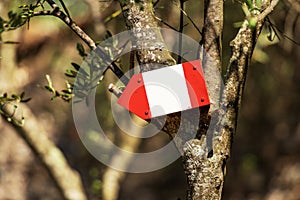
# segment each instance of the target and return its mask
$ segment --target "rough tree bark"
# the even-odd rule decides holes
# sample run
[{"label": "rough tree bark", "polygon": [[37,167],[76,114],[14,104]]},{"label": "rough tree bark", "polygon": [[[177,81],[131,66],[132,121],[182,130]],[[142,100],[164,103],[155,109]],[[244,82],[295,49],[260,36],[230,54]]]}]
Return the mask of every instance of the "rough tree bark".
[{"label": "rough tree bark", "polygon": [[[220,105],[220,109],[216,113],[212,113],[212,121],[215,121],[214,125],[201,140],[196,139],[187,142],[185,149],[185,166],[188,178],[190,189],[188,195],[188,199],[198,200],[203,199],[221,199],[224,180],[226,173],[226,162],[230,155],[233,136],[236,131],[238,111],[240,107],[248,68],[254,48],[261,30],[265,18],[274,8],[277,4],[279,0],[267,1],[263,1],[262,7],[259,11],[251,12],[251,16],[247,16],[243,24],[235,38],[231,41],[230,45],[232,48],[232,54],[227,71],[225,82],[225,87],[222,93]],[[219,30],[222,30],[221,24],[218,20],[223,19],[216,17],[216,13],[222,13],[222,1],[214,0],[206,1],[207,9],[205,23],[205,34],[211,34],[208,38],[204,36],[204,46],[209,48],[207,50],[210,55],[216,59],[220,58],[221,46],[219,42],[220,36]],[[256,21],[256,26],[252,28],[249,23],[250,19]],[[206,23],[216,22],[214,26]],[[258,8],[254,1],[254,6]],[[209,12],[214,10],[218,12]],[[211,147],[206,144],[212,144]],[[206,136],[212,135],[211,138]]]},{"label": "rough tree bark", "polygon": [[125,1],[122,1],[121,5],[127,22],[128,28],[132,29],[134,36],[136,40],[136,45],[143,47],[137,53],[137,57],[138,61],[141,66],[141,71],[145,72],[162,66],[155,64],[157,63],[165,65],[174,65],[176,62],[171,56],[169,52],[166,48],[162,35],[158,29],[152,29],[155,28],[159,28],[158,23],[155,17],[153,9],[152,1],[150,0],[140,1],[129,0]]}]

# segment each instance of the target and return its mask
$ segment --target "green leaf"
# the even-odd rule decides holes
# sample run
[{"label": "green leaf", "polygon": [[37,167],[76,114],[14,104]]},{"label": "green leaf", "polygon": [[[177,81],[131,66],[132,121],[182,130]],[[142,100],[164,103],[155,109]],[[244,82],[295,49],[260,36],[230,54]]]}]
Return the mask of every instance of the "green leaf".
[{"label": "green leaf", "polygon": [[67,69],[65,75],[69,77],[75,78],[77,74],[77,72],[73,70]]},{"label": "green leaf", "polygon": [[72,94],[72,92],[68,90],[64,89],[63,91],[62,89],[62,92],[68,94]]},{"label": "green leaf", "polygon": [[108,38],[112,37],[112,33],[108,30],[106,32],[106,37]]},{"label": "green leaf", "polygon": [[87,53],[86,55],[85,50],[82,44],[81,43],[77,43],[77,47],[76,47],[78,51],[80,56],[85,57],[87,56]]},{"label": "green leaf", "polygon": [[73,90],[73,86],[75,86],[73,84],[68,82],[69,81],[66,81],[66,85],[68,89]]},{"label": "green leaf", "polygon": [[78,72],[80,70],[80,66],[77,64],[72,62],[71,64]]},{"label": "green leaf", "polygon": [[84,74],[82,75],[88,77],[89,75],[86,71],[77,64],[75,63],[71,63],[71,64],[77,71],[78,72]]},{"label": "green leaf", "polygon": [[20,42],[12,41],[4,41],[1,43],[6,44],[20,44]]},{"label": "green leaf", "polygon": [[46,77],[49,87],[53,88],[52,81],[50,75],[46,74]]},{"label": "green leaf", "polygon": [[13,19],[14,18],[16,14],[12,11],[9,11],[8,14],[9,19]]},{"label": "green leaf", "polygon": [[252,9],[254,8],[253,4],[251,0],[246,0],[246,2],[249,8]]},{"label": "green leaf", "polygon": [[267,36],[268,40],[272,42],[272,40],[273,42],[276,36],[276,32],[274,31],[272,26],[270,25],[268,26],[269,32]]},{"label": "green leaf", "polygon": [[262,4],[261,0],[256,0],[256,5],[258,9],[261,9]]},{"label": "green leaf", "polygon": [[[2,32],[4,32],[5,29],[4,28],[5,20],[2,20],[4,19],[0,17],[0,36]],[[1,39],[1,38],[0,37],[0,39]]]},{"label": "green leaf", "polygon": [[51,101],[52,101],[59,96],[55,96],[55,95],[51,97]]},{"label": "green leaf", "polygon": [[72,73],[67,72],[66,71],[65,76],[72,78],[75,78],[77,76],[72,74]]},{"label": "green leaf", "polygon": [[21,102],[25,103],[29,102],[32,98],[28,98],[26,99],[22,99]]},{"label": "green leaf", "polygon": [[13,94],[10,96],[14,99],[19,99],[21,97],[17,96],[19,95]]},{"label": "green leaf", "polygon": [[46,89],[51,92],[54,93],[55,91],[53,88],[46,85],[44,86],[45,88]]},{"label": "green leaf", "polygon": [[25,95],[25,92],[23,91],[20,95],[21,100]]}]

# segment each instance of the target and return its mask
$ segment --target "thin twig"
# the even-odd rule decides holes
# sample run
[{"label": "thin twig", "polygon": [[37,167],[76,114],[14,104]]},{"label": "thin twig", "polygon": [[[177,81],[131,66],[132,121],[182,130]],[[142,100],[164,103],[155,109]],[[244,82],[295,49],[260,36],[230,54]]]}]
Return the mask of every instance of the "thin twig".
[{"label": "thin twig", "polygon": [[157,1],[153,3],[153,7],[157,7],[156,6],[160,1],[161,0],[157,0]]},{"label": "thin twig", "polygon": [[120,9],[116,11],[106,18],[105,17],[104,23],[108,23],[109,22],[120,15],[121,13],[122,15],[122,10]]},{"label": "thin twig", "polygon": [[[187,18],[192,24],[199,34],[202,36],[202,31],[201,31],[193,20],[185,11],[181,6],[181,4],[180,6],[176,5],[175,6],[180,10],[180,14],[182,14],[187,17]],[[180,5],[181,3],[181,1],[184,1],[185,3],[185,0],[181,0],[180,1]]]},{"label": "thin twig", "polygon": [[182,37],[184,25],[183,23],[184,23],[183,19],[184,5],[184,0],[180,0],[180,20],[179,33],[180,31],[179,38],[179,47],[178,54],[177,63],[181,63],[182,57],[181,55],[182,51]]},{"label": "thin twig", "polygon": [[135,60],[136,51],[135,50],[131,50],[130,52],[130,56],[129,69],[129,74],[131,78],[134,74],[134,70],[135,68],[134,63],[135,65],[134,58]]},{"label": "thin twig", "polygon": [[199,34],[202,36],[202,32],[198,27],[196,24],[188,14],[182,9],[180,9],[181,11],[188,19],[192,24]]},{"label": "thin twig", "polygon": [[[72,29],[87,45],[99,55],[102,56],[105,61],[109,64],[108,66],[119,79],[126,85],[129,81],[129,80],[124,74],[124,73],[114,61],[110,59],[109,55],[106,54],[103,50],[96,46],[96,44],[90,37],[90,36],[85,33],[74,21],[63,12],[60,9],[57,5],[53,0],[46,0],[47,2],[53,9],[52,11],[42,11],[36,14],[40,15],[44,14],[45,15],[51,15],[59,18],[60,19]],[[103,70],[106,71],[106,70],[107,69]]]},{"label": "thin twig", "polygon": [[71,18],[70,14],[63,0],[59,0],[59,1],[63,8],[66,13],[66,15],[70,18]]},{"label": "thin twig", "polygon": [[177,32],[178,30],[166,22],[160,18],[154,15],[154,18],[158,20],[158,21],[162,23],[171,29]]},{"label": "thin twig", "polygon": [[80,28],[73,20],[60,10],[60,9],[57,5],[53,0],[46,0],[47,2],[53,9],[50,13],[51,14],[47,13],[47,14],[52,15],[59,18],[71,28],[92,50],[96,49],[96,43]]},{"label": "thin twig", "polygon": [[[275,24],[272,23],[269,17],[267,17],[266,20],[269,24],[268,26],[270,33],[270,35],[273,30],[275,35],[274,38],[276,36],[280,41],[281,39],[281,38],[278,32],[276,31],[279,31],[281,33],[280,31]],[[271,36],[271,41],[273,41],[272,37]]]},{"label": "thin twig", "polygon": [[275,33],[276,37],[279,37],[277,38],[281,39],[278,33],[279,31],[280,35],[281,33],[283,37],[289,40],[295,44],[299,46],[300,46],[300,42],[299,42],[295,40],[291,37],[286,34],[281,30],[280,29],[278,26],[271,22],[271,21],[267,16],[266,20],[270,25],[272,29]]},{"label": "thin twig", "polygon": [[261,21],[266,18],[268,14],[272,12],[277,4],[278,4],[279,0],[272,0],[269,6],[260,14],[256,17],[257,21]]}]

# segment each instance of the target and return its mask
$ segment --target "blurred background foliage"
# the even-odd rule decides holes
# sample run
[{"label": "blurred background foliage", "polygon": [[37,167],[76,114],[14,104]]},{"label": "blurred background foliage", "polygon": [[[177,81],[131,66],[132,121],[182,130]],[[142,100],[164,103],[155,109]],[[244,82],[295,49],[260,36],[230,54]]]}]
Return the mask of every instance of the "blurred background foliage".
[{"label": "blurred background foliage", "polygon": [[[300,46],[281,34],[272,41],[268,40],[269,27],[265,26],[254,53],[246,84],[246,88],[238,123],[238,129],[234,140],[232,156],[227,166],[227,174],[223,199],[238,200],[244,199],[259,200],[293,200],[300,199],[300,70]],[[29,29],[26,25],[20,29],[2,34],[3,41],[14,41],[18,44],[9,44],[1,43],[0,92],[19,92],[26,91],[26,96],[33,98],[28,104],[38,118],[40,123],[47,128],[49,136],[64,153],[72,167],[80,172],[86,190],[90,199],[101,199],[102,176],[106,168],[87,152],[79,139],[72,120],[71,105],[59,99],[50,100],[51,94],[41,88],[47,84],[45,74],[49,74],[56,88],[64,88],[66,77],[64,76],[65,70],[72,68],[70,62],[81,63],[82,59],[75,46],[81,40],[62,22],[52,17],[36,17],[30,20]],[[50,177],[22,140],[4,122],[0,120],[0,199],[60,199],[59,194]],[[186,188],[185,177],[180,159],[168,167],[154,172],[142,174],[126,174],[126,179],[121,183],[120,200],[167,200],[184,199]],[[102,41],[108,29],[113,35],[126,30],[122,15],[118,15],[120,8],[117,2],[89,0],[64,0],[73,18],[95,41]],[[97,90],[97,114],[108,136],[118,143],[122,140],[122,134],[113,121],[110,105],[110,94],[107,90],[107,85],[117,79],[109,72]],[[282,32],[299,43],[300,25],[299,12],[281,2],[270,17],[271,22]],[[239,4],[232,1],[225,1],[225,16],[223,50],[224,65],[228,62],[230,55],[229,43],[234,37],[238,29],[234,27],[234,23],[242,21],[244,16]],[[162,0],[155,7],[156,15],[175,28],[179,27],[179,13],[178,2]],[[203,22],[202,1],[186,1],[186,12],[200,28]],[[0,16],[7,17],[7,12],[21,4],[35,2],[32,0],[0,0]],[[145,151],[167,139],[165,135],[143,141],[140,151]],[[185,17],[186,26],[183,32],[199,42],[202,36]],[[123,70],[128,70],[128,56],[120,59]],[[85,49],[89,48],[83,44]]]}]

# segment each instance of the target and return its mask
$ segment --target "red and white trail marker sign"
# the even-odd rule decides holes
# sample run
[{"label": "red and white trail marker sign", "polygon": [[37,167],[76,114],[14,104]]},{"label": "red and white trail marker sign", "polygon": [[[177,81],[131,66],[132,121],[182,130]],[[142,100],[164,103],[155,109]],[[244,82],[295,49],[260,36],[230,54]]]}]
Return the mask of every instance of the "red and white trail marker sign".
[{"label": "red and white trail marker sign", "polygon": [[119,104],[143,119],[148,119],[190,109],[209,105],[210,103],[208,92],[206,86],[201,63],[200,59],[195,61],[187,62],[172,66],[162,68],[134,75],[130,80],[124,91],[118,100]]}]

